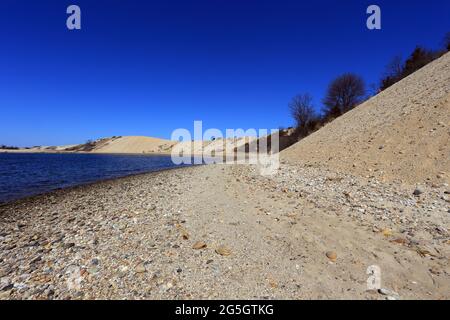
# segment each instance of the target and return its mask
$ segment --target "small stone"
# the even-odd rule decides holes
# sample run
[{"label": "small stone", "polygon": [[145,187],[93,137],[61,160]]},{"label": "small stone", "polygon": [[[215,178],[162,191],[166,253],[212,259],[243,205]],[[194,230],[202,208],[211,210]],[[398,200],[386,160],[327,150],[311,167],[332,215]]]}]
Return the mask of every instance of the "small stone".
[{"label": "small stone", "polygon": [[383,295],[390,296],[399,296],[398,293],[395,292],[388,289],[383,288],[379,288],[381,289],[378,289],[378,292]]},{"label": "small stone", "polygon": [[216,248],[215,252],[223,256],[227,256],[231,255],[231,250],[225,246],[222,245],[217,248]]},{"label": "small stone", "polygon": [[334,262],[337,260],[337,256],[336,252],[332,251],[328,251],[327,253],[326,251],[326,255],[328,258],[329,259]]},{"label": "small stone", "polygon": [[146,272],[146,268],[144,264],[145,263],[140,263],[136,266],[135,271],[137,273],[142,273]]},{"label": "small stone", "polygon": [[397,238],[390,241],[390,242],[399,244],[404,245],[408,244],[410,242],[407,239],[403,238]]},{"label": "small stone", "polygon": [[206,243],[202,241],[199,241],[195,243],[194,244],[192,247],[194,249],[199,250],[197,249],[202,249],[207,247],[207,244]]},{"label": "small stone", "polygon": [[413,193],[415,196],[418,196],[424,193],[424,191],[422,187],[418,186],[418,188],[417,186]]},{"label": "small stone", "polygon": [[172,282],[168,282],[166,285],[166,288],[169,289],[173,287],[173,283]]},{"label": "small stone", "polygon": [[440,273],[440,271],[435,267],[433,267],[429,269],[430,273],[434,274],[435,275],[439,275]]},{"label": "small stone", "polygon": [[5,277],[0,279],[0,291],[6,291],[12,289],[14,286],[10,278]]},{"label": "small stone", "polygon": [[75,243],[66,243],[65,245],[64,243],[64,248],[67,249],[71,248],[75,246]]},{"label": "small stone", "polygon": [[100,271],[98,266],[94,265],[90,267],[89,267],[87,271],[90,274],[96,274]]},{"label": "small stone", "polygon": [[184,240],[188,240],[190,236],[189,235],[186,231],[183,231],[182,233],[182,237]]}]

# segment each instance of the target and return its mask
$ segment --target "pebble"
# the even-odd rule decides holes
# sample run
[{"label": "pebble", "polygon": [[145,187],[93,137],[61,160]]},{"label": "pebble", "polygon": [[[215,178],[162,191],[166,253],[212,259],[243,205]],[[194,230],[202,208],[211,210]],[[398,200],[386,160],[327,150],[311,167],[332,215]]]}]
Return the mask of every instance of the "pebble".
[{"label": "pebble", "polygon": [[327,253],[326,251],[326,255],[328,258],[329,259],[334,262],[337,260],[337,256],[336,252],[332,251],[328,251]]},{"label": "pebble", "polygon": [[230,253],[232,253],[230,249],[225,246],[222,245],[217,248],[216,248],[215,252],[223,256],[228,256],[232,254]]},{"label": "pebble", "polygon": [[138,273],[142,273],[146,272],[146,268],[144,264],[145,263],[139,263],[135,268],[135,272]]},{"label": "pebble", "polygon": [[415,196],[418,196],[424,193],[424,189],[423,188],[419,186],[418,188],[417,186],[413,193]]},{"label": "pebble", "polygon": [[197,249],[202,249],[207,247],[207,244],[206,243],[202,241],[199,241],[195,243],[194,244],[192,247],[194,249],[199,250]]},{"label": "pebble", "polygon": [[0,279],[0,291],[6,291],[12,289],[14,286],[10,278],[4,277]]},{"label": "pebble", "polygon": [[380,288],[378,291],[380,294],[388,296],[399,296],[399,294],[395,292],[385,288]]}]

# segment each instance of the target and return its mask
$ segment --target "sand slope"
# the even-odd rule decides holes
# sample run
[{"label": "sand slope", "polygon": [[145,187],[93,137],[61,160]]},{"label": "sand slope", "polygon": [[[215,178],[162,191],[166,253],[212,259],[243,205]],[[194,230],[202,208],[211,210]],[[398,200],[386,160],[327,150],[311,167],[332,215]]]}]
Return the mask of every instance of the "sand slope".
[{"label": "sand slope", "polygon": [[175,143],[173,141],[155,138],[142,136],[124,136],[107,142],[99,146],[92,150],[92,152],[99,153],[170,153],[171,148]]},{"label": "sand slope", "polygon": [[312,166],[326,166],[340,171],[353,173],[364,176],[374,176],[382,180],[400,180],[411,183],[420,183],[429,178],[429,182],[449,181],[450,155],[450,53],[447,54],[408,77],[351,111],[332,122],[317,132],[282,152],[282,159],[295,163],[301,163]]}]

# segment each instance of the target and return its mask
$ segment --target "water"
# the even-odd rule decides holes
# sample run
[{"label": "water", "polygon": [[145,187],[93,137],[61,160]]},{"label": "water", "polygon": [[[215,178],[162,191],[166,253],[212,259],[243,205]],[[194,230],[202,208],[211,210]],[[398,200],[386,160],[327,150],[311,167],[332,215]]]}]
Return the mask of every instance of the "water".
[{"label": "water", "polygon": [[60,188],[68,187],[101,180],[125,176],[133,174],[155,171],[176,167],[172,162],[170,156],[152,155],[110,155],[88,154],[33,154],[11,153],[0,153],[0,202],[5,202],[32,195],[43,193]]}]

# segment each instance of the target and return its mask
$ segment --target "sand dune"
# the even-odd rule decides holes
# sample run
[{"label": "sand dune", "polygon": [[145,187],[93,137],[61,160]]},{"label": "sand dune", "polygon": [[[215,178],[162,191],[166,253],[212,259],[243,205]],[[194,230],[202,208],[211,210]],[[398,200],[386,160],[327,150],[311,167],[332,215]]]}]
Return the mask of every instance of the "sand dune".
[{"label": "sand dune", "polygon": [[436,182],[449,181],[450,155],[450,53],[447,54],[327,125],[325,127],[282,152],[281,158],[290,162],[319,167],[323,166],[344,172],[367,176],[374,176],[382,180],[390,181],[395,180],[412,183],[427,181]]},{"label": "sand dune", "polygon": [[92,152],[99,153],[170,153],[171,149],[175,142],[168,140],[142,136],[126,136],[115,139],[111,139],[101,144],[93,149]]}]

